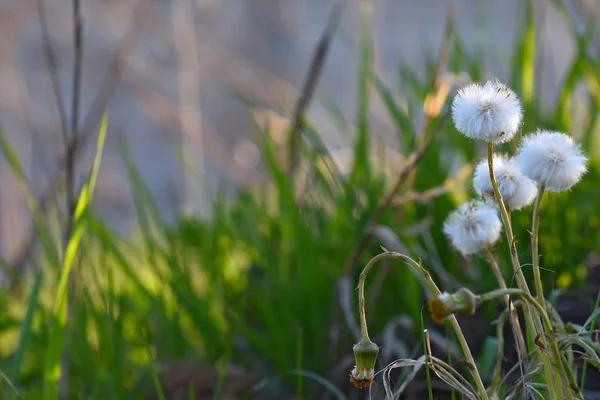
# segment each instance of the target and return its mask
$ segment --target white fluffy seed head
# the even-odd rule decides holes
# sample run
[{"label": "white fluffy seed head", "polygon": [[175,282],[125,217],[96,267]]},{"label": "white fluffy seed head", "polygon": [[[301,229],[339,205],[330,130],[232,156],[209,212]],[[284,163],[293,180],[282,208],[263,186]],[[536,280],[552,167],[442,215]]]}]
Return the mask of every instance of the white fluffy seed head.
[{"label": "white fluffy seed head", "polygon": [[[506,205],[512,210],[518,210],[531,204],[537,195],[538,190],[536,184],[530,179],[522,174],[518,166],[516,158],[512,157],[510,158],[499,155],[494,155],[493,160],[494,171],[499,190]],[[495,206],[497,205],[490,177],[489,170],[488,160],[484,159],[476,165],[473,182],[473,186],[476,191],[486,203]]]},{"label": "white fluffy seed head", "polygon": [[575,143],[570,136],[557,132],[538,130],[536,133],[529,135],[523,139],[517,156],[518,164],[523,174],[539,184],[543,184],[546,190],[553,192],[568,190],[580,180],[587,170],[587,158],[582,153],[579,145]]},{"label": "white fluffy seed head", "polygon": [[490,247],[499,239],[502,227],[502,225],[497,213],[496,209],[491,207],[480,201],[471,201],[463,204],[450,214],[444,224],[443,230],[445,234],[450,240],[453,246],[465,256],[475,254]]},{"label": "white fluffy seed head", "polygon": [[488,81],[483,85],[476,83],[469,84],[458,91],[452,105],[453,120],[457,129],[467,137],[497,144],[507,142],[513,139],[521,125],[523,114],[521,102],[515,93],[505,85],[497,81]]}]

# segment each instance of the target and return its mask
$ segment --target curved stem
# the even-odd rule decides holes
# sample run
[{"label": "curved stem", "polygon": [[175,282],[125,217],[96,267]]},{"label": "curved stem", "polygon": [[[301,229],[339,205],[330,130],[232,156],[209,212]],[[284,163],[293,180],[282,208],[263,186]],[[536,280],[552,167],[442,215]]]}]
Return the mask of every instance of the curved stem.
[{"label": "curved stem", "polygon": [[[385,258],[392,258],[401,260],[422,278],[434,296],[441,294],[440,290],[432,279],[428,271],[424,269],[420,263],[405,255],[400,253],[387,251],[372,258],[364,268],[360,275],[358,284],[359,308],[362,339],[369,339],[368,330],[366,321],[364,288],[366,277],[371,268],[379,261]],[[489,400],[486,390],[467,342],[460,326],[455,316],[451,314],[447,319],[451,324],[456,334],[457,338],[467,362],[475,367],[470,370],[480,395],[483,400]]]},{"label": "curved stem", "polygon": [[386,251],[372,258],[366,265],[360,275],[358,284],[359,310],[361,334],[363,339],[369,339],[368,329],[366,320],[364,288],[366,277],[372,267],[379,261],[385,258],[393,258],[402,260],[418,274],[423,278],[433,295],[439,295],[441,292],[429,274],[421,265],[411,258],[400,253]]},{"label": "curved stem", "polygon": [[540,270],[538,245],[539,241],[539,233],[540,215],[541,205],[545,189],[545,187],[542,183],[539,188],[538,194],[534,204],[532,223],[531,242],[533,271],[534,275],[536,292],[536,298],[545,310],[545,302]]},{"label": "curved stem", "polygon": [[[505,296],[507,306],[510,311],[511,320],[511,327],[517,348],[517,352],[520,365],[524,366],[527,361],[527,350],[525,341],[519,319],[517,310],[514,306],[508,293]],[[485,253],[486,258],[498,282],[500,289],[507,289],[507,287],[498,264],[490,248]],[[523,370],[521,367],[521,372],[523,375]]]}]

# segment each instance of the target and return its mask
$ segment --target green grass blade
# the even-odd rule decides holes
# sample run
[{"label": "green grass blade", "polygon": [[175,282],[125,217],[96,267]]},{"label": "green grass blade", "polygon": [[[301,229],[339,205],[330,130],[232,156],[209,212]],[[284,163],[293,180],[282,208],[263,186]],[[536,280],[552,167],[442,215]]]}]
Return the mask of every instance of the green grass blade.
[{"label": "green grass blade", "polygon": [[68,303],[68,286],[69,278],[82,237],[88,211],[90,207],[97,179],[106,136],[108,119],[106,113],[103,118],[98,137],[96,153],[88,181],[81,190],[74,214],[74,226],[72,234],[67,244],[53,311],[53,319],[51,323],[49,343],[47,349],[43,375],[44,387],[43,396],[44,400],[54,400],[58,398],[58,382],[61,376],[60,359],[63,352],[67,327]]},{"label": "green grass blade", "polygon": [[156,367],[153,360],[153,356],[149,344],[147,344],[147,350],[151,371],[152,379],[158,400],[167,400],[163,392],[162,388]]},{"label": "green grass blade", "polygon": [[[424,355],[429,356],[429,353],[427,349],[427,343],[426,330],[424,326],[423,313],[423,309],[421,309],[420,321],[421,323],[421,338],[423,346]],[[429,399],[430,400],[434,400],[433,393],[433,389],[432,389],[429,365],[426,365],[425,371],[426,373],[426,377]]]},{"label": "green grass blade", "polygon": [[45,257],[51,266],[58,268],[60,264],[60,258],[56,244],[52,238],[50,230],[47,226],[38,202],[31,189],[24,171],[17,155],[9,141],[4,134],[0,130],[0,147],[5,156],[5,159],[13,172],[24,196],[28,207],[32,215],[34,225],[42,245]]},{"label": "green grass blade", "polygon": [[403,151],[406,151],[412,147],[412,142],[414,139],[414,126],[413,122],[408,114],[400,108],[400,107],[396,102],[392,93],[375,74],[371,74],[371,80],[377,93],[383,102],[398,131],[398,137]]},{"label": "green grass blade", "polygon": [[[30,343],[30,339],[33,329],[33,318],[38,306],[38,300],[43,274],[42,270],[38,270],[31,292],[28,299],[26,314],[21,324],[21,328],[19,338],[19,343],[14,356],[11,374],[10,377],[10,381],[17,382],[20,373],[24,354]],[[11,398],[11,391],[7,389],[4,394],[4,398],[7,399]]]},{"label": "green grass blade", "polygon": [[347,397],[330,381],[326,379],[321,376],[310,371],[304,370],[292,370],[289,374],[303,376],[313,380],[319,383],[324,386],[327,390],[339,400],[347,400]]},{"label": "green grass blade", "polygon": [[521,77],[522,81],[522,98],[525,105],[527,107],[532,103],[534,95],[535,85],[535,70],[536,48],[536,33],[533,6],[531,0],[526,1],[526,29],[523,42],[522,65]]},{"label": "green grass blade", "polygon": [[[599,291],[596,301],[593,313],[585,324],[590,323],[590,338],[595,330],[596,321],[598,313],[600,313],[600,293]],[[583,392],[584,389],[588,363],[587,359],[585,359],[584,362],[581,375],[581,382],[580,387]]]},{"label": "green grass blade", "polygon": [[361,50],[359,64],[360,65],[358,85],[358,105],[357,118],[358,136],[355,144],[354,155],[354,162],[352,178],[356,179],[358,175],[365,174],[364,177],[369,176],[369,164],[368,160],[369,152],[369,125],[368,121],[369,101],[369,80],[373,56],[373,52],[369,28],[367,22],[363,20],[361,30]]}]

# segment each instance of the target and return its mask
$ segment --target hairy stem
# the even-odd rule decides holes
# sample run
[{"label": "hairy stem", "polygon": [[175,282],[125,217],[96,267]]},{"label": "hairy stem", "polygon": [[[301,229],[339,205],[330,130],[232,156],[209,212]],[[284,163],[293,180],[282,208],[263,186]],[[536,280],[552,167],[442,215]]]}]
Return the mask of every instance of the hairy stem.
[{"label": "hairy stem", "polygon": [[[510,311],[510,315],[511,327],[517,348],[517,351],[520,365],[523,366],[527,364],[527,351],[526,344],[520,323],[517,310],[514,306],[508,293],[505,296],[507,306]],[[490,248],[485,253],[486,258],[498,282],[500,289],[507,289],[507,287],[498,264]],[[523,370],[521,367],[521,371],[523,374]]]},{"label": "hairy stem", "polygon": [[539,241],[539,233],[540,215],[541,205],[545,189],[545,187],[542,183],[539,188],[538,194],[534,204],[532,223],[531,242],[533,271],[534,275],[536,292],[536,298],[545,310],[545,302],[540,270],[538,245]]},{"label": "hairy stem", "polygon": [[[493,144],[488,142],[488,164],[490,177],[494,193],[495,199],[498,205],[504,226],[509,248],[512,265],[515,272],[518,287],[523,290],[524,295],[530,295],[531,293],[521,268],[516,247],[516,243],[509,214],[499,189],[494,170],[493,161]],[[556,394],[557,392],[554,379],[551,369],[551,365],[539,347],[535,346],[544,365],[544,374],[549,393],[553,398],[560,399]],[[544,331],[540,318],[532,313],[527,312],[527,307],[525,305],[526,328],[531,342],[534,332],[538,331],[541,335]]]},{"label": "hairy stem", "polygon": [[[431,292],[435,296],[441,294],[440,290],[432,279],[429,273],[424,269],[420,263],[405,255],[400,253],[387,251],[372,258],[364,268],[360,275],[358,286],[360,324],[362,339],[369,339],[367,323],[366,321],[364,288],[366,277],[371,268],[379,261],[386,258],[392,258],[401,260],[420,276],[421,276]],[[483,400],[489,400],[488,395],[465,337],[459,324],[455,316],[451,315],[446,319],[451,323],[464,354],[466,361],[474,367],[470,370],[480,395]]]}]

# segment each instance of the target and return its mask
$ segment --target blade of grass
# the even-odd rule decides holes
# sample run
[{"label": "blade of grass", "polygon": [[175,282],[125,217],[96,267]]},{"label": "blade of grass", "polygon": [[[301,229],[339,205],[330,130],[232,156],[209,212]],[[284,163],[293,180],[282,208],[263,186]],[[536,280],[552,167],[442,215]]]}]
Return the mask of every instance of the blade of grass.
[{"label": "blade of grass", "polygon": [[[303,332],[301,328],[300,328],[297,335],[296,356],[296,370],[302,370],[303,364],[302,358],[303,352]],[[296,394],[299,399],[303,398],[302,397],[303,389],[303,382],[302,375],[297,374],[296,389]]]},{"label": "blade of grass", "polygon": [[106,113],[103,118],[98,137],[96,153],[88,181],[82,189],[75,210],[73,232],[67,244],[53,311],[53,318],[51,322],[49,342],[44,365],[43,378],[43,400],[53,400],[58,399],[58,383],[61,375],[60,360],[64,347],[67,328],[68,304],[68,284],[70,275],[83,233],[87,217],[90,207],[97,179],[106,136],[108,119]]},{"label": "blade of grass", "polygon": [[[24,354],[30,343],[30,339],[33,329],[33,318],[38,306],[38,301],[43,273],[41,269],[37,271],[32,289],[28,300],[26,313],[21,325],[21,329],[19,339],[19,343],[15,353],[10,377],[10,381],[16,382],[19,377]],[[7,388],[4,394],[4,399],[11,399],[11,391]]]},{"label": "blade of grass", "polygon": [[158,375],[156,367],[154,363],[154,358],[151,351],[149,343],[146,344],[147,353],[151,370],[152,379],[158,400],[166,400]]},{"label": "blade of grass", "polygon": [[321,376],[310,371],[302,370],[292,370],[289,374],[295,375],[299,375],[304,376],[317,382],[324,386],[325,388],[339,400],[347,400],[348,398],[330,381],[326,379]]},{"label": "blade of grass", "polygon": [[522,98],[525,105],[527,107],[532,104],[535,87],[535,70],[536,48],[536,32],[534,15],[532,1],[528,0],[526,3],[526,9],[525,13],[526,17],[526,29],[523,41],[523,50],[521,64],[522,69],[521,73],[522,85]]},{"label": "blade of grass", "polygon": [[[366,178],[370,175],[370,169],[368,160],[369,152],[369,123],[368,119],[369,103],[369,80],[373,59],[373,53],[372,38],[370,32],[370,25],[369,16],[363,15],[361,19],[360,33],[361,31],[360,42],[359,77],[358,82],[358,103],[357,120],[358,134],[354,151],[354,163],[350,181],[353,182],[359,177]],[[368,7],[366,4],[362,7]]]},{"label": "blade of grass", "polygon": [[[595,328],[597,316],[600,309],[600,291],[597,296],[596,302],[594,307],[594,311],[591,318],[590,329],[590,339],[593,336]],[[585,382],[587,371],[588,361],[586,357],[582,368],[581,379],[580,387],[583,393],[584,389]],[[587,326],[587,321],[586,324]]]},{"label": "blade of grass", "polygon": [[[427,364],[430,362],[429,357],[429,352],[427,346],[427,330],[424,326],[423,315],[423,309],[421,309],[421,313],[420,317],[421,321],[421,339],[423,343],[423,349],[424,353],[427,357]],[[425,369],[426,373],[426,378],[429,397],[429,400],[434,400],[432,386],[431,384],[430,369],[429,365],[427,365]]]},{"label": "blade of grass", "polygon": [[2,131],[0,131],[0,146],[5,156],[6,160],[14,174],[24,196],[28,207],[32,215],[34,225],[41,241],[46,259],[53,268],[57,268],[60,264],[60,257],[57,249],[57,245],[52,238],[52,235],[46,223],[38,202],[32,191],[28,182],[24,171],[17,155],[12,146]]}]

